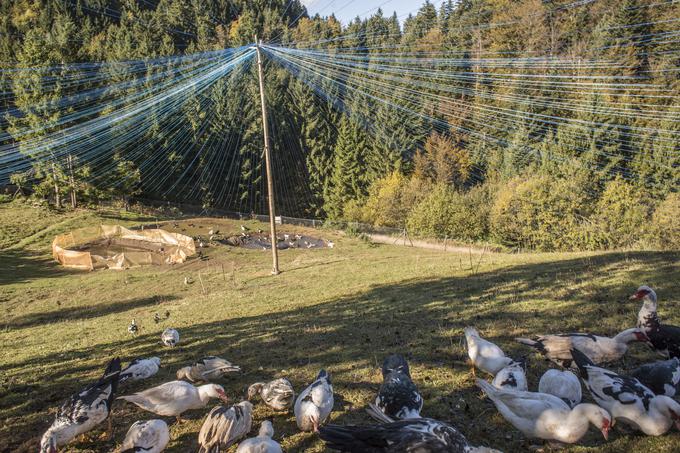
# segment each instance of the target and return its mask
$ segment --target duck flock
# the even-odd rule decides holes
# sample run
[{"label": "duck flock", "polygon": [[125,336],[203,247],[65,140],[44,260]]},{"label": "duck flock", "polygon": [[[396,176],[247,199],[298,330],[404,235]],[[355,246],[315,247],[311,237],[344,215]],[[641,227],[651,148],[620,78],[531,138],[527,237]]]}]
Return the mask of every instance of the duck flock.
[{"label": "duck flock", "polygon": [[[496,453],[492,448],[471,446],[461,432],[451,424],[421,416],[424,400],[411,377],[408,363],[402,355],[394,354],[384,360],[382,368],[383,380],[374,403],[368,404],[367,411],[379,424],[359,426],[325,424],[335,404],[330,374],[322,369],[312,383],[297,395],[290,381],[284,378],[254,383],[248,387],[246,400],[230,406],[223,386],[211,382],[241,369],[221,357],[209,356],[177,371],[177,379],[136,393],[116,396],[129,382],[142,381],[157,374],[161,359],[154,357],[134,360],[123,369],[118,358],[111,360],[101,378],[67,399],[57,411],[56,419],[42,437],[40,447],[41,453],[52,453],[106,421],[111,436],[111,409],[115,399],[126,401],[160,417],[174,417],[179,424],[185,411],[205,408],[213,399],[225,403],[213,407],[205,417],[198,435],[199,453],[222,452],[237,444],[237,453],[275,453],[284,451],[273,438],[274,431],[270,421],[262,421],[257,436],[248,438],[253,422],[253,401],[259,400],[275,411],[293,411],[299,430],[316,433],[329,448],[346,452]],[[585,333],[558,334],[515,339],[520,343],[531,347],[563,369],[549,369],[540,379],[537,392],[529,391],[524,361],[507,357],[500,347],[484,339],[473,326],[464,329],[473,376],[479,370],[491,376],[492,382],[477,378],[476,383],[505,419],[527,437],[572,444],[580,440],[593,424],[607,440],[611,428],[619,421],[647,435],[661,436],[674,426],[680,430],[680,404],[673,398],[680,393],[680,327],[662,324],[657,314],[657,295],[650,287],[642,286],[630,298],[642,301],[636,327],[625,330],[612,338]],[[171,440],[167,422],[158,418],[137,421],[130,427],[119,450],[151,453],[162,452]],[[628,376],[606,369],[603,365],[621,360],[631,342],[644,342],[666,359],[641,366]],[[162,343],[173,348],[180,340],[176,329],[166,329],[162,335]],[[582,402],[582,388],[578,373],[595,404]]]}]

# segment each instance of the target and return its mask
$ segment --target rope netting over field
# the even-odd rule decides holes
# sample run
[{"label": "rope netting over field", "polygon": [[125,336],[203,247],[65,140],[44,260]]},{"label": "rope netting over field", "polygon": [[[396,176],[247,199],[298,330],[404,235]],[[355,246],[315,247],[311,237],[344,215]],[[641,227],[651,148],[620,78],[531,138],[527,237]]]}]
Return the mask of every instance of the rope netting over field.
[{"label": "rope netting over field", "polygon": [[[410,41],[400,26],[373,31],[355,25],[324,38],[294,39],[296,33],[277,33],[263,46],[276,186],[280,213],[293,216],[312,215],[331,184],[332,168],[340,165],[335,156],[344,135],[355,138],[352,148],[374,150],[351,161],[383,176],[411,161],[434,131],[470,153],[469,184],[484,180],[490,168],[537,165],[589,170],[604,180],[618,177],[648,186],[677,184],[680,161],[680,105],[678,101],[680,49],[678,2],[622,2],[620,17],[633,19],[633,23],[602,22],[596,32],[602,39],[579,52],[575,48],[511,51],[489,43],[477,46],[474,37],[489,31],[531,26],[532,14],[502,23],[458,24],[457,34],[473,37],[453,47],[433,28]],[[30,63],[30,58],[0,70],[0,181],[7,183],[17,173],[30,179],[63,173],[62,178],[107,193],[145,194],[153,198],[195,202],[242,212],[266,213],[266,182],[264,178],[260,112],[254,61],[255,45],[130,61],[57,64]],[[597,1],[558,2],[546,12],[556,21],[568,21],[597,7]],[[287,23],[290,29],[323,21],[300,15]],[[27,35],[25,49],[34,37]]]}]

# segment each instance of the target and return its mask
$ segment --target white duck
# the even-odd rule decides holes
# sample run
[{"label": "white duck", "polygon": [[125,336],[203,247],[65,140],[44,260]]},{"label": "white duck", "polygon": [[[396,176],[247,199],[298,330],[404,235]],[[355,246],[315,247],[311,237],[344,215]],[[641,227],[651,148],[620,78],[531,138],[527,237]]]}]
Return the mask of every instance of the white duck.
[{"label": "white duck", "polygon": [[163,332],[161,336],[161,341],[165,346],[174,347],[179,341],[180,337],[179,333],[176,329],[170,328],[166,328]]},{"label": "white duck", "polygon": [[171,381],[135,394],[118,397],[118,399],[122,399],[133,403],[145,410],[163,416],[174,416],[180,421],[180,415],[187,410],[204,408],[212,398],[218,398],[224,402],[228,401],[224,390],[221,386],[214,384],[209,384],[196,387],[189,383],[182,381]]},{"label": "white duck", "polygon": [[266,405],[271,408],[277,411],[284,411],[290,409],[293,405],[295,397],[294,388],[288,379],[280,378],[266,383],[257,382],[251,385],[248,389],[248,399],[252,400],[255,396],[259,394]]},{"label": "white duck", "polygon": [[570,353],[571,349],[578,349],[587,355],[595,364],[609,363],[621,359],[628,349],[628,344],[636,341],[647,342],[648,339],[644,332],[637,328],[623,330],[613,338],[598,336],[587,333],[575,333],[537,336],[532,339],[520,338],[514,339],[518,342],[532,347],[555,363],[565,368],[576,368]]},{"label": "white duck", "polygon": [[314,382],[300,393],[295,403],[294,412],[299,429],[303,431],[313,431],[317,432],[320,425],[323,424],[330,414],[334,404],[334,399],[332,386],[329,374],[322,369]]},{"label": "white duck", "polygon": [[221,377],[228,373],[241,371],[239,366],[234,365],[230,362],[222,358],[214,356],[207,356],[196,362],[191,366],[184,367],[177,371],[176,376],[179,381],[184,378],[193,383],[198,382],[208,382]]},{"label": "white duck", "polygon": [[161,362],[159,357],[152,357],[145,359],[138,358],[133,361],[121,371],[120,378],[120,382],[135,381],[146,379],[154,375],[158,372]]},{"label": "white duck", "polygon": [[503,368],[509,365],[514,361],[510,358],[505,356],[505,354],[498,346],[493,343],[481,338],[477,330],[473,327],[466,327],[464,331],[467,345],[468,353],[472,366],[472,372],[475,376],[475,367],[493,376],[494,376]]},{"label": "white duck", "polygon": [[517,390],[520,391],[527,391],[528,387],[527,380],[523,364],[521,362],[513,361],[513,362],[499,371],[493,379],[492,383],[495,387],[500,389],[504,388]]},{"label": "white duck", "polygon": [[96,382],[87,386],[81,391],[73,395],[60,407],[52,424],[42,437],[40,445],[40,453],[56,453],[59,447],[67,444],[76,437],[89,431],[108,418],[109,422],[109,433],[112,434],[110,413],[113,400],[118,384],[120,372],[120,362],[119,358],[114,358],[109,363],[102,377]]},{"label": "white duck", "polygon": [[206,418],[200,430],[198,439],[199,447],[199,453],[218,453],[226,450],[232,445],[247,435],[251,429],[252,423],[252,411],[253,407],[251,403],[247,401],[243,401],[238,404],[227,408],[223,406],[217,406],[213,408]]},{"label": "white duck", "polygon": [[246,440],[240,443],[235,453],[282,453],[283,451],[279,443],[273,440],[274,430],[271,422],[266,420],[261,423],[258,436]]},{"label": "white duck", "polygon": [[138,421],[133,424],[128,431],[124,440],[118,452],[122,452],[133,449],[135,452],[154,453],[159,453],[163,451],[169,442],[170,438],[168,427],[165,421],[158,419],[143,421]]},{"label": "white duck", "polygon": [[618,374],[596,366],[586,355],[577,350],[573,350],[572,354],[584,381],[594,400],[601,406],[607,409],[615,419],[619,419],[646,434],[652,436],[659,436],[664,434],[675,424],[676,428],[680,429],[680,404],[671,398],[664,395],[656,395],[636,379]]},{"label": "white duck", "polygon": [[558,397],[542,393],[517,391],[506,389],[499,389],[485,381],[477,379],[477,385],[488,395],[504,418],[529,438],[538,438],[548,440],[554,440],[565,443],[576,443],[587,433],[590,422],[598,428],[607,440],[612,418],[607,411],[597,405],[584,403],[578,405],[572,409]]},{"label": "white duck", "polygon": [[550,369],[543,374],[539,382],[538,392],[553,395],[563,400],[572,408],[579,404],[582,400],[582,389],[581,384],[577,376],[570,371],[562,371],[554,369]]}]

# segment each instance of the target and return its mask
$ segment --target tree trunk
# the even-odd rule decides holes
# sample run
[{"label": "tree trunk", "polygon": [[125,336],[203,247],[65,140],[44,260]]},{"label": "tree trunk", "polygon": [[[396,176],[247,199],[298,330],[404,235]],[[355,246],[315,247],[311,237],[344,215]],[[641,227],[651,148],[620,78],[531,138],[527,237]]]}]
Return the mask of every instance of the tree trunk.
[{"label": "tree trunk", "polygon": [[77,197],[76,193],[75,180],[73,170],[72,155],[69,153],[68,158],[69,175],[70,181],[71,203],[74,210],[77,206]]},{"label": "tree trunk", "polygon": [[52,162],[53,179],[54,183],[55,197],[55,204],[57,208],[61,208],[61,202],[60,198],[59,187],[57,177],[56,167],[54,162]]}]

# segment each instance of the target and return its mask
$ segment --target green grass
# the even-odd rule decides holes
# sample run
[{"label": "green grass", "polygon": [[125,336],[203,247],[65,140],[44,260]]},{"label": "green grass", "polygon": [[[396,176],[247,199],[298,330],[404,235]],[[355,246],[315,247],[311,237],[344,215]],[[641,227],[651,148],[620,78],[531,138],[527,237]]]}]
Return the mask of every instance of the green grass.
[{"label": "green grass", "polygon": [[[311,232],[336,241],[335,249],[282,251],[280,276],[270,277],[270,253],[219,246],[207,249],[209,261],[194,260],[176,267],[83,273],[60,269],[51,259],[48,248],[54,234],[79,226],[118,222],[126,225],[149,223],[149,218],[82,211],[60,214],[15,203],[0,205],[0,241],[14,248],[0,252],[0,451],[34,451],[62,401],[101,373],[108,359],[118,355],[126,362],[134,357],[158,355],[162,361],[161,372],[150,380],[128,386],[123,392],[132,392],[173,379],[176,369],[208,354],[220,355],[243,367],[242,374],[223,379],[231,400],[241,400],[249,383],[286,375],[300,391],[324,366],[333,376],[336,404],[331,420],[335,423],[366,423],[365,404],[373,399],[381,380],[378,367],[385,355],[398,351],[409,357],[414,377],[425,398],[424,415],[452,422],[475,444],[492,446],[506,452],[520,452],[540,442],[526,439],[506,422],[474,386],[461,340],[463,326],[473,325],[515,357],[530,352],[512,341],[515,336],[585,330],[610,335],[633,325],[639,307],[626,299],[642,282],[658,288],[663,319],[680,324],[680,254],[653,252],[486,255],[481,257],[388,245],[374,245],[326,231]],[[679,452],[679,432],[652,439],[617,426],[606,443],[595,429],[569,451],[617,452],[626,451]],[[260,404],[256,406],[254,433],[263,419],[273,418],[277,438],[287,451],[324,451],[315,434],[298,433],[292,415],[276,415]],[[109,451],[119,444],[132,421],[154,417],[135,406],[118,401],[114,406],[115,442],[96,441],[70,444],[66,451]],[[171,426],[170,452],[194,451],[201,422],[208,409],[186,413],[191,422]],[[186,233],[206,235],[210,227],[238,232],[238,222],[201,218]],[[533,353],[529,358],[529,383],[534,390],[548,364]],[[174,350],[161,347],[159,340],[161,330],[171,326],[180,330],[181,342]],[[621,370],[655,358],[650,351],[636,344]],[[133,317],[141,327],[140,335],[132,338],[125,329]],[[153,315],[170,310],[170,318],[155,325]],[[184,276],[193,277],[194,284],[184,285]],[[297,232],[304,229],[287,226],[283,230]]]}]

